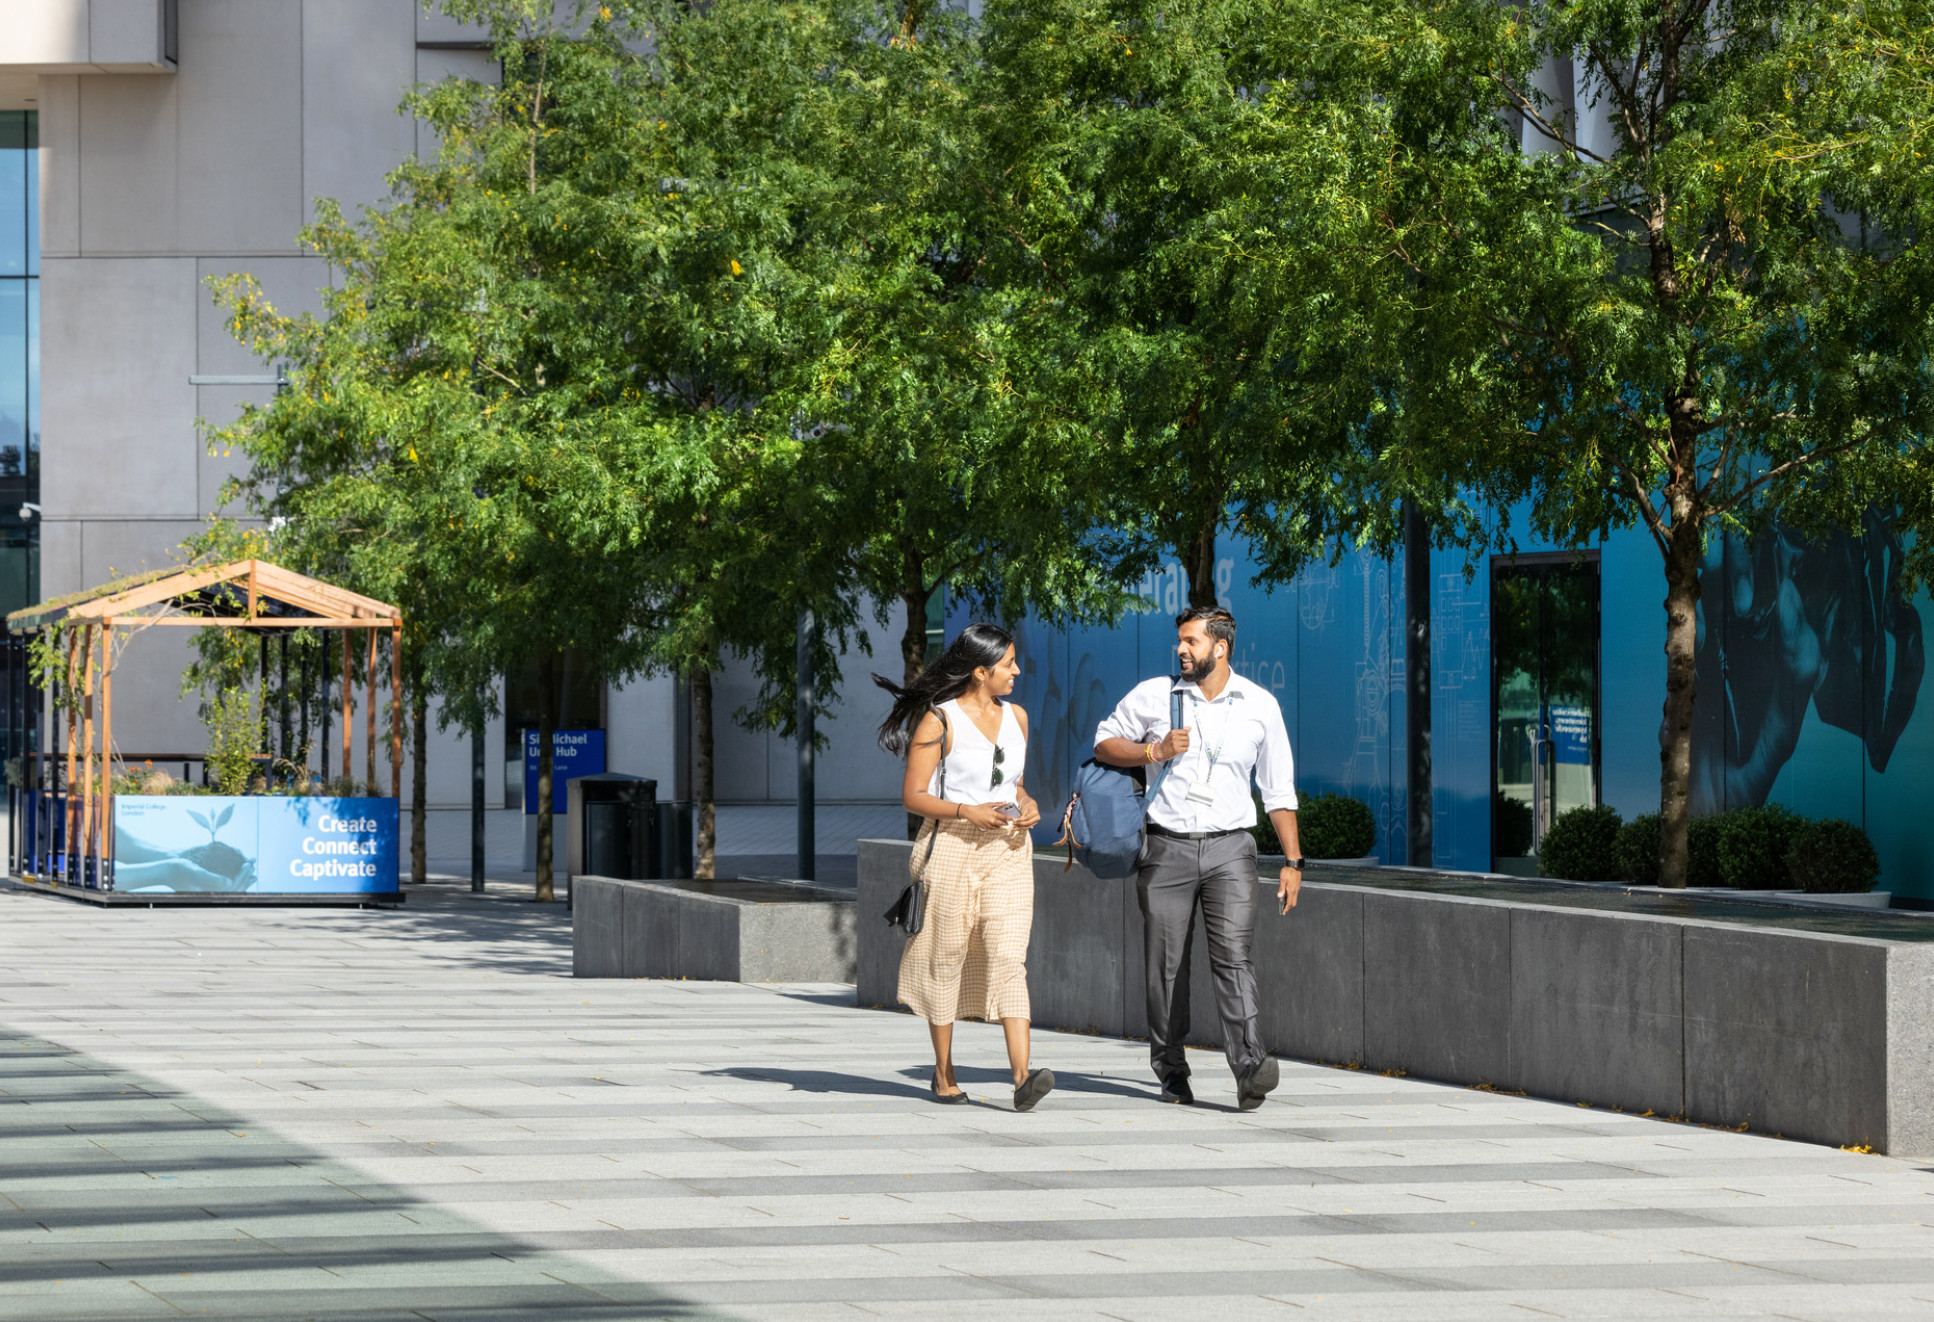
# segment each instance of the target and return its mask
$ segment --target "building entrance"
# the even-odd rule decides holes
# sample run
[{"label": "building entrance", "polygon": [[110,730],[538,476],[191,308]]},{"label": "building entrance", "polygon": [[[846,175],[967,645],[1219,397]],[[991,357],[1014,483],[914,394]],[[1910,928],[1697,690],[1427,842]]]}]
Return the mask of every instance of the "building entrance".
[{"label": "building entrance", "polygon": [[1503,872],[1538,876],[1538,848],[1553,819],[1573,807],[1595,805],[1599,795],[1599,570],[1597,559],[1566,554],[1499,558],[1493,564],[1492,588],[1493,762],[1493,868]]}]

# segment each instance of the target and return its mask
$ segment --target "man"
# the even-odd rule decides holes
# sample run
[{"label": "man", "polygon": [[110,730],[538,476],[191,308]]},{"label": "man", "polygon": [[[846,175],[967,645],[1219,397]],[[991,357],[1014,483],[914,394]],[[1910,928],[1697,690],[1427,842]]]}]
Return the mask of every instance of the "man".
[{"label": "man", "polygon": [[[1144,921],[1147,1012],[1151,1059],[1165,1102],[1193,1103],[1184,1045],[1189,1029],[1189,967],[1196,906],[1201,905],[1227,1060],[1235,1074],[1239,1107],[1255,1110],[1279,1081],[1279,1064],[1263,1050],[1258,1027],[1259,1002],[1251,955],[1259,897],[1251,775],[1287,854],[1275,894],[1283,914],[1295,905],[1302,883],[1292,756],[1279,704],[1269,691],[1230,671],[1236,623],[1229,611],[1214,606],[1190,608],[1177,618],[1180,679],[1158,678],[1137,685],[1096,731],[1096,758],[1115,767],[1170,765],[1147,812],[1146,840],[1138,871],[1137,894]],[[1182,694],[1183,726],[1170,728],[1174,692]]]}]

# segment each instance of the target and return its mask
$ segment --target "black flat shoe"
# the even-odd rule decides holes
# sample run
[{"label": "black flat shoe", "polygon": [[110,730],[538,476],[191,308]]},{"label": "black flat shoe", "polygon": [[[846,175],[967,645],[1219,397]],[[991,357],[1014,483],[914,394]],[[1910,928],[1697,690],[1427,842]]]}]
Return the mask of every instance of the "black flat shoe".
[{"label": "black flat shoe", "polygon": [[950,1094],[940,1092],[938,1082],[937,1071],[930,1086],[933,1095],[936,1100],[944,1104],[960,1104],[969,1101],[968,1095],[963,1090]]},{"label": "black flat shoe", "polygon": [[1195,1100],[1187,1075],[1183,1074],[1176,1074],[1163,1079],[1160,1100],[1166,1103],[1185,1105],[1193,1105]]},{"label": "black flat shoe", "polygon": [[1278,1086],[1280,1075],[1279,1066],[1275,1058],[1266,1056],[1254,1067],[1238,1079],[1238,1104],[1241,1111],[1251,1111],[1261,1106],[1267,1094]]},{"label": "black flat shoe", "polygon": [[1014,1107],[1017,1112],[1028,1112],[1055,1087],[1055,1080],[1050,1070],[1044,1068],[1030,1072],[1023,1083],[1014,1089]]}]

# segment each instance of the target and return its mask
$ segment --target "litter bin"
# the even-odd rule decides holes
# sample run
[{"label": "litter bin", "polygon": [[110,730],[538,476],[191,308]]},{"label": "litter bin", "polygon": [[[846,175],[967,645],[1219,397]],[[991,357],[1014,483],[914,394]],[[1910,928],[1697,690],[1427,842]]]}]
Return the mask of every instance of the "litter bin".
[{"label": "litter bin", "polygon": [[568,817],[566,859],[567,874],[627,879],[648,878],[657,852],[655,841],[655,780],[617,773],[601,773],[576,777],[567,782]]},{"label": "litter bin", "polygon": [[657,803],[657,849],[656,868],[652,875],[657,879],[688,879],[693,877],[695,865],[695,808],[691,801],[667,801]]}]

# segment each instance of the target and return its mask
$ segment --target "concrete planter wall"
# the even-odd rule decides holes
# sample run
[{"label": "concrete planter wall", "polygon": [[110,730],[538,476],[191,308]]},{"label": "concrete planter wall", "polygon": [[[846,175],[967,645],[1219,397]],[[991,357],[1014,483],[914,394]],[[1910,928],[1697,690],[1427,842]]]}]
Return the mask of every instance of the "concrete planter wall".
[{"label": "concrete planter wall", "polygon": [[[1752,1129],[1801,1139],[1909,1154],[1934,1152],[1934,945],[1351,886],[1347,871],[1312,868],[1297,909],[1284,918],[1265,902],[1255,943],[1265,1042],[1278,1054],[1507,1089]],[[1039,855],[1029,980],[1037,1024],[1135,1037],[1145,1032],[1140,954],[1142,925],[1131,881],[1103,882],[1057,857]],[[859,860],[857,999],[861,1006],[893,1006],[902,939],[878,917],[905,884],[911,846],[899,841],[862,841]],[[1192,965],[1193,1042],[1218,1044],[1206,951],[1199,930]]]},{"label": "concrete planter wall", "polygon": [[753,982],[850,982],[854,980],[856,951],[854,905],[850,898],[808,888],[742,882],[630,881],[578,876],[572,882],[574,977],[664,977]]}]

